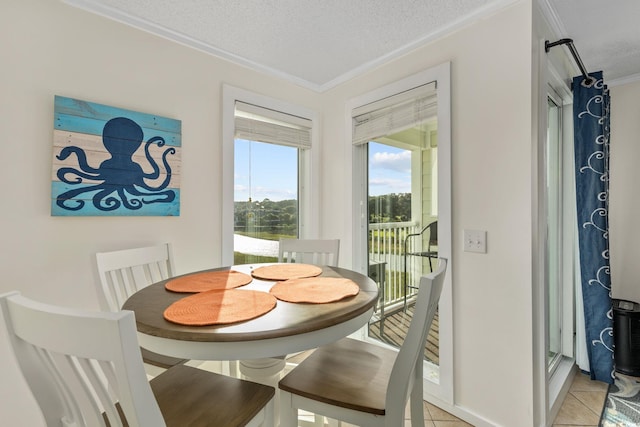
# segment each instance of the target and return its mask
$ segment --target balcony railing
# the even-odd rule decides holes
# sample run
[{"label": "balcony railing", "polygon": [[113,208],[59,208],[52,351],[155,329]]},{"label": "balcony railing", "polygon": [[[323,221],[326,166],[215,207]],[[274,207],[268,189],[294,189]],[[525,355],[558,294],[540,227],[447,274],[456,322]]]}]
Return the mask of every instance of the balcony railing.
[{"label": "balcony railing", "polygon": [[[387,313],[405,303],[405,283],[411,286],[416,286],[423,271],[425,260],[418,257],[408,256],[405,260],[404,243],[406,236],[420,231],[419,224],[412,222],[397,222],[395,223],[369,223],[369,251],[370,271],[375,270],[380,264],[384,264],[384,269],[378,268],[379,275],[384,270],[384,292],[382,292],[380,304],[384,306]],[[418,246],[422,244],[420,239],[410,239],[408,248],[409,252],[419,251]],[[413,297],[417,291],[411,287],[407,287],[407,299]],[[375,278],[381,284],[380,278]]]},{"label": "balcony railing", "polygon": [[[422,227],[418,224],[411,222],[401,222],[397,223],[369,223],[369,254],[370,268],[369,275],[382,286],[384,282],[384,292],[381,292],[378,309],[370,321],[369,330],[369,336],[394,346],[399,347],[404,340],[413,311],[412,303],[417,291],[416,287],[421,276],[430,270],[427,258],[409,255],[405,258],[405,249],[410,253],[422,252],[422,238],[409,239],[405,248],[405,240],[408,235],[418,233]],[[428,336],[424,352],[424,359],[438,366],[439,363],[439,322],[437,314]],[[405,288],[407,293],[405,300]]]}]

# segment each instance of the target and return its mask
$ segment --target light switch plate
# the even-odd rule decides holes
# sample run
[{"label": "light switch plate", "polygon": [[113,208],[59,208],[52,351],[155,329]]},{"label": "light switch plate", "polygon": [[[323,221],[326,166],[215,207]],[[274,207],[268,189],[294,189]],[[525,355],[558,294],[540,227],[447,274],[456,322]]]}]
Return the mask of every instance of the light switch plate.
[{"label": "light switch plate", "polygon": [[479,230],[464,230],[463,234],[464,242],[464,251],[466,252],[487,253],[486,239],[487,231]]}]

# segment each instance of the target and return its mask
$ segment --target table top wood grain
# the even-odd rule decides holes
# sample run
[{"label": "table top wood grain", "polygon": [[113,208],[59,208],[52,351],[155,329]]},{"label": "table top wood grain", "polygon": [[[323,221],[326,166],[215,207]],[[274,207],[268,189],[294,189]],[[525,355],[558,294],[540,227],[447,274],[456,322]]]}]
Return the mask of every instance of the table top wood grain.
[{"label": "table top wood grain", "polygon": [[[323,266],[321,277],[343,277],[354,281],[360,288],[360,292],[355,296],[336,302],[324,304],[309,304],[291,303],[278,300],[275,309],[255,319],[228,325],[198,326],[186,326],[173,323],[164,319],[163,312],[172,303],[191,294],[170,292],[165,289],[166,280],[151,285],[138,291],[127,300],[122,308],[135,313],[139,335],[175,341],[228,344],[258,341],[275,341],[307,334],[322,333],[322,331],[362,317],[366,313],[372,313],[378,297],[378,288],[376,283],[365,275],[344,268]],[[268,292],[275,282],[255,279],[251,283],[238,289],[253,289]],[[247,264],[238,266],[217,268],[205,271],[235,270],[250,274],[252,270],[266,264]]]}]

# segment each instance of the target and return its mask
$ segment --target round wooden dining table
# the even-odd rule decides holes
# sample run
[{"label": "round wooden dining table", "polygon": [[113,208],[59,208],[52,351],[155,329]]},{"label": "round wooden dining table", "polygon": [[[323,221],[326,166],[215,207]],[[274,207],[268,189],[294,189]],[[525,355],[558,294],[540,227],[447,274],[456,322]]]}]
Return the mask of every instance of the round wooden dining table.
[{"label": "round wooden dining table", "polygon": [[[287,302],[278,300],[274,309],[256,318],[232,324],[204,326],[186,326],[165,320],[163,312],[173,303],[185,297],[185,293],[177,293],[164,289],[167,280],[155,283],[136,292],[125,303],[121,309],[134,311],[135,315],[140,346],[154,352],[180,358],[204,360],[256,360],[277,357],[310,349],[338,340],[356,331],[367,324],[372,315],[378,296],[378,285],[367,276],[345,268],[321,266],[322,272],[319,277],[347,278],[356,283],[360,289],[357,295],[345,298],[340,301],[320,304]],[[254,278],[250,283],[237,289],[248,289],[268,292],[275,282]],[[212,271],[233,270],[249,274],[256,268],[271,264],[246,264],[207,270]]]}]

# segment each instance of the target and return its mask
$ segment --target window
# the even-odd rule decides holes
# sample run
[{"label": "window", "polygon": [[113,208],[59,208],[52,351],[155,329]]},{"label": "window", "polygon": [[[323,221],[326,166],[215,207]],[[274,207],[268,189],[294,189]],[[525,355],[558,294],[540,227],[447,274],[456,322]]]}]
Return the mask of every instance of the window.
[{"label": "window", "polygon": [[277,261],[278,247],[277,242],[280,237],[298,238],[298,148],[246,139],[235,138],[234,171],[234,264],[241,264]]},{"label": "window", "polygon": [[261,262],[274,262],[277,258],[279,237],[303,237],[315,226],[310,223],[310,208],[314,202],[307,189],[310,181],[313,114],[301,108],[225,85],[223,107],[223,186],[223,264],[228,265]]}]

